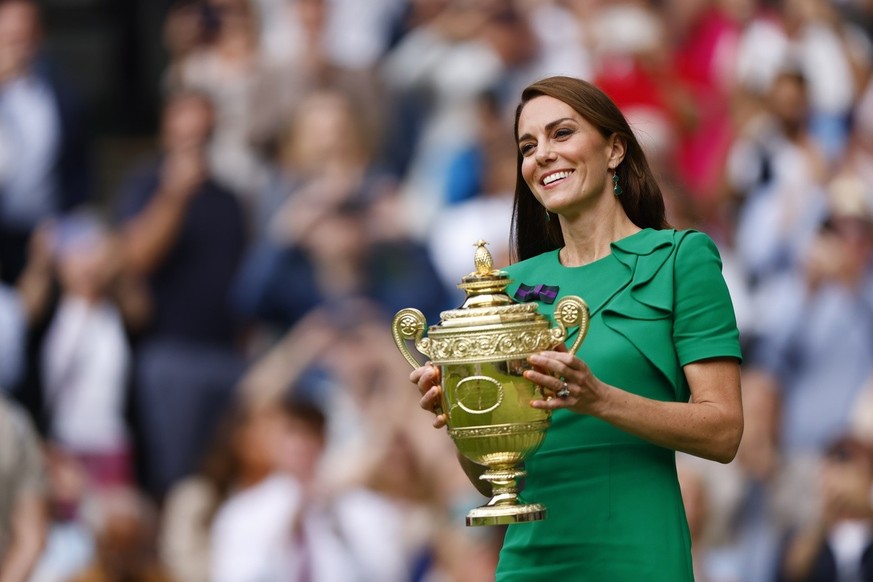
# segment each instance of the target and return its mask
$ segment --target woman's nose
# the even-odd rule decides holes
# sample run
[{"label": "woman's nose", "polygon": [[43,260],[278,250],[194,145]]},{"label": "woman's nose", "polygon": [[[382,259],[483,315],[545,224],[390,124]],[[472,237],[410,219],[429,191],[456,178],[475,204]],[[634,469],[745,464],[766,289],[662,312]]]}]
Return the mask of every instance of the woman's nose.
[{"label": "woman's nose", "polygon": [[535,154],[535,158],[538,164],[544,164],[554,159],[554,154],[551,148],[548,144],[543,144],[545,145],[538,146]]}]

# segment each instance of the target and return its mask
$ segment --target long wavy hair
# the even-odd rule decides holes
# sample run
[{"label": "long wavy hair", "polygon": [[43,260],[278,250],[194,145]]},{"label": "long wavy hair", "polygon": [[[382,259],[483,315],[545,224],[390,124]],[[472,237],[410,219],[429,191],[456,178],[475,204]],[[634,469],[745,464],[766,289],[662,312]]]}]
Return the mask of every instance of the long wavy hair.
[{"label": "long wavy hair", "polygon": [[[553,76],[533,83],[524,90],[515,114],[514,130],[517,138],[520,115],[525,105],[538,96],[549,96],[564,102],[590,123],[607,139],[614,134],[624,140],[626,147],[624,159],[616,169],[623,192],[618,199],[631,222],[642,228],[664,229],[669,227],[665,215],[665,206],[661,190],[650,168],[641,146],[620,109],[604,92],[592,84],[580,79],[563,76]],[[517,169],[511,243],[514,261],[520,261],[564,246],[564,241],[559,219],[547,220],[544,208],[530,190],[522,174],[522,156],[520,150],[517,155]]]}]

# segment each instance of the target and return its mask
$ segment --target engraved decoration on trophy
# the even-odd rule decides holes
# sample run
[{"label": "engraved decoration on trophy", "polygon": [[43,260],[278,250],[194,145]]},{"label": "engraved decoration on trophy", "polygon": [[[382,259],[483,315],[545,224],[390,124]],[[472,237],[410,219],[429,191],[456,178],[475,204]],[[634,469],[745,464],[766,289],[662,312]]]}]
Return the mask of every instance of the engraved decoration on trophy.
[{"label": "engraved decoration on trophy", "polygon": [[555,348],[568,339],[571,328],[578,327],[578,332],[568,351],[575,353],[588,333],[589,313],[585,301],[576,296],[564,296],[556,302],[554,313],[555,327],[539,310],[536,302],[517,303],[504,292],[511,281],[504,271],[496,270],[485,242],[475,242],[474,271],[463,278],[458,287],[465,291],[466,299],[460,308],[443,312],[439,323],[429,327],[422,312],[411,307],[398,311],[392,322],[393,339],[404,358],[415,368],[421,365],[411,353],[409,343],[441,369],[442,405],[437,412],[446,414],[448,432],[460,453],[469,460],[486,468],[480,478],[491,483],[492,497],[485,505],[468,511],[466,525],[493,525],[517,523],[545,519],[547,510],[543,503],[521,501],[518,480],[525,476],[523,462],[541,445],[550,421],[550,412],[530,407],[530,400],[542,396],[541,388],[522,376],[531,367],[526,358],[534,353]]}]

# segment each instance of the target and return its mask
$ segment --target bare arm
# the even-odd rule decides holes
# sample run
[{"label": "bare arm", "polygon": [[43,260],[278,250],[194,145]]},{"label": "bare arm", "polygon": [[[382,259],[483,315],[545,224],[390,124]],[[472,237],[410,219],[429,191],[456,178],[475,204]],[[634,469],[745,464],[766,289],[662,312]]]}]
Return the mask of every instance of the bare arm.
[{"label": "bare arm", "polygon": [[308,313],[293,327],[284,336],[280,341],[258,360],[251,365],[239,384],[243,397],[249,401],[258,404],[273,402],[281,398],[289,386],[293,385],[308,366],[318,359],[336,340],[336,331],[324,309],[316,308]]},{"label": "bare arm", "polygon": [[11,521],[11,540],[6,553],[0,561],[0,582],[25,582],[36,564],[42,552],[46,535],[46,512],[43,498],[35,493],[24,493],[16,500]]},{"label": "bare arm", "polygon": [[32,325],[40,319],[44,314],[50,299],[54,277],[54,261],[52,249],[54,235],[52,223],[48,222],[40,225],[32,236],[28,246],[28,259],[24,269],[17,282],[16,286],[22,301],[28,324]]},{"label": "bare arm", "polygon": [[596,378],[585,363],[565,350],[544,352],[529,357],[530,361],[537,369],[524,372],[527,378],[544,387],[547,395],[554,395],[563,385],[562,377],[566,379],[571,395],[567,397],[533,401],[532,406],[542,409],[568,408],[578,413],[596,416],[625,431],[658,445],[727,464],[735,457],[743,431],[743,420],[739,365],[735,358],[716,358],[688,364],[684,369],[691,391],[691,402],[665,402],[646,398],[607,384]]},{"label": "bare arm", "polygon": [[158,191],[145,207],[142,212],[126,224],[121,231],[122,257],[126,268],[131,272],[141,275],[147,275],[159,265],[175,242],[184,219],[189,201],[205,178],[205,163],[200,152],[195,150],[171,153],[167,158],[162,169],[162,176]]}]

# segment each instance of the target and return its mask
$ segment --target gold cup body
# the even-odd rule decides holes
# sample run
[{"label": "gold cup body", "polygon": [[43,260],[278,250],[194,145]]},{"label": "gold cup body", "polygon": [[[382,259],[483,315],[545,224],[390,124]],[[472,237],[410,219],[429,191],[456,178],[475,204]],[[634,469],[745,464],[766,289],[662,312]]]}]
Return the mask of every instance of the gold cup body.
[{"label": "gold cup body", "polygon": [[522,463],[541,445],[550,421],[550,412],[531,407],[531,401],[543,397],[541,388],[522,375],[530,366],[526,358],[537,352],[554,348],[566,340],[569,327],[578,326],[579,332],[569,351],[575,352],[587,333],[588,313],[585,302],[576,296],[566,296],[557,303],[555,313],[556,326],[551,328],[547,319],[538,313],[536,304],[518,304],[501,302],[497,305],[475,306],[442,313],[442,322],[429,328],[425,338],[426,321],[421,311],[409,308],[399,311],[393,320],[393,333],[396,345],[414,368],[419,365],[406,346],[406,341],[413,340],[418,351],[428,356],[441,370],[442,410],[446,415],[448,432],[462,456],[486,468],[480,478],[491,483],[492,496],[488,503],[468,512],[467,525],[499,525],[538,520],[546,517],[546,507],[539,503],[522,503],[519,499],[519,479],[525,475]]},{"label": "gold cup body", "polygon": [[460,453],[469,460],[487,468],[481,477],[492,483],[493,496],[486,505],[470,511],[467,516],[467,525],[498,525],[543,519],[546,515],[546,507],[539,503],[522,503],[518,497],[518,479],[525,475],[521,464],[541,445],[550,421],[550,412],[530,407],[531,400],[543,397],[540,388],[522,376],[522,371],[529,366],[524,358],[473,364],[457,364],[441,366],[444,399],[443,405],[448,421],[448,432]]}]

